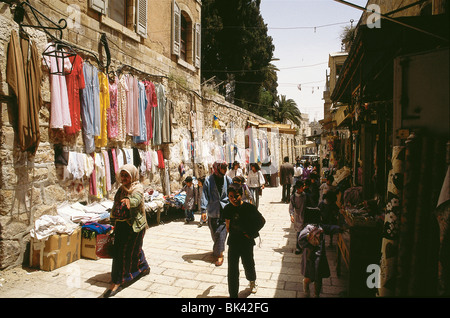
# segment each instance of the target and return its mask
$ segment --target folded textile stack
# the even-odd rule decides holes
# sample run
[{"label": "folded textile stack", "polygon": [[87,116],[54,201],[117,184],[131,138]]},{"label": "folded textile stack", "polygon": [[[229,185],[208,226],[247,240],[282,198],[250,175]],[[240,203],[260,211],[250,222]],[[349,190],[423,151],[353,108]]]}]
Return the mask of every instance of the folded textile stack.
[{"label": "folded textile stack", "polygon": [[30,231],[30,236],[39,240],[46,240],[49,236],[57,234],[72,234],[74,230],[78,227],[78,225],[59,216],[43,215],[35,221],[34,227]]},{"label": "folded textile stack", "polygon": [[100,203],[95,203],[88,205],[84,205],[78,202],[73,204],[69,204],[67,203],[62,205],[57,208],[58,215],[62,216],[65,219],[77,223],[98,222],[109,218],[109,211],[112,207],[113,201],[105,201]]},{"label": "folded textile stack", "polygon": [[89,239],[96,236],[98,234],[105,234],[109,232],[112,228],[112,226],[107,224],[101,224],[94,222],[87,222],[89,223],[85,223],[82,227],[82,236]]},{"label": "folded textile stack", "polygon": [[165,202],[163,194],[158,192],[159,191],[152,191],[151,194],[149,192],[145,192],[144,195],[144,203],[145,211],[148,213],[152,213],[163,212]]},{"label": "folded textile stack", "polygon": [[166,197],[166,202],[171,206],[180,209],[183,207],[185,201],[186,195],[186,194],[184,191],[172,197]]}]

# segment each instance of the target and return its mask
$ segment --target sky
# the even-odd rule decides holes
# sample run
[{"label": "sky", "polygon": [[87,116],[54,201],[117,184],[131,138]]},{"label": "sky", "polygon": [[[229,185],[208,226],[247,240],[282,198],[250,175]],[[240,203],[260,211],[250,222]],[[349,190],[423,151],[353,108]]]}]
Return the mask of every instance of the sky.
[{"label": "sky", "polygon": [[[308,114],[310,122],[323,119],[323,96],[329,53],[341,52],[341,43],[340,36],[345,26],[350,26],[353,18],[353,27],[357,24],[363,12],[357,9],[333,0],[261,0],[260,11],[268,30],[268,35],[272,37],[275,48],[274,55],[279,60],[272,63],[281,71],[277,71],[278,81],[278,95],[285,95],[287,99],[293,99],[302,113]],[[364,8],[368,0],[346,0]]]}]

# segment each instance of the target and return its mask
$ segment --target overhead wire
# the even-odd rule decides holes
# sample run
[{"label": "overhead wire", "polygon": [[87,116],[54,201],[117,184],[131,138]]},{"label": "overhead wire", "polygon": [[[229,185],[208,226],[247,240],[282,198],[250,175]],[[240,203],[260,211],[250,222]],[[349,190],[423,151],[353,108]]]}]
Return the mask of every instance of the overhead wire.
[{"label": "overhead wire", "polygon": [[[201,71],[206,72],[214,72],[233,73],[237,73],[256,72],[260,72],[269,70],[266,68],[262,68],[264,69],[252,70],[206,70],[204,69]],[[274,71],[289,69],[304,68],[309,67],[313,67],[329,63],[327,62],[323,62],[314,64],[306,65],[294,66],[278,68]]]},{"label": "overhead wire", "polygon": [[349,22],[347,21],[345,22],[341,22],[326,24],[314,26],[304,26],[282,27],[268,27],[267,25],[261,26],[232,26],[214,27],[202,28],[202,30],[208,30],[227,29],[262,29],[264,28],[276,30],[285,30],[306,29],[315,29],[313,30],[320,28],[333,26],[337,25],[348,24]]}]

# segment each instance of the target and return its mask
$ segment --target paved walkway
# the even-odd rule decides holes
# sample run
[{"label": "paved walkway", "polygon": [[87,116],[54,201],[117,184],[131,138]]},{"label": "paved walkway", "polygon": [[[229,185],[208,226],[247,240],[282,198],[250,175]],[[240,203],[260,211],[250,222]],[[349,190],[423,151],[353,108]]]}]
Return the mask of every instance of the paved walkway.
[{"label": "paved walkway", "polygon": [[[117,294],[115,298],[227,298],[227,258],[222,266],[216,268],[212,255],[212,243],[208,227],[197,227],[200,215],[196,214],[196,222],[185,224],[183,218],[169,220],[164,224],[152,226],[147,231],[144,241],[144,251],[151,268],[151,273],[135,282]],[[260,231],[261,240],[254,250],[259,289],[256,294],[248,294],[247,284],[241,264],[240,287],[240,298],[295,298],[304,297],[299,266],[301,256],[294,253],[295,245],[295,234],[288,213],[288,204],[280,203],[281,187],[264,189],[260,202],[260,210],[266,219],[266,226]],[[50,272],[26,268],[17,268],[0,272],[0,298],[95,298],[100,296],[108,286],[110,281],[111,259],[92,260],[88,259],[81,259],[68,265]],[[332,276],[323,280],[323,288],[321,297],[344,297],[347,283],[345,271],[338,279],[335,271],[336,257],[336,248],[326,248]]]}]

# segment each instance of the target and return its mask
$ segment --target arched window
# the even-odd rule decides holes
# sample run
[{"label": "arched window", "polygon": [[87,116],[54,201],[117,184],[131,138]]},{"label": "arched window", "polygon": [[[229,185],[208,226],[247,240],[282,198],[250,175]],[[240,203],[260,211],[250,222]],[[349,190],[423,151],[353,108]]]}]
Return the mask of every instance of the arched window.
[{"label": "arched window", "polygon": [[200,52],[201,42],[200,38],[201,34],[201,27],[200,23],[194,23],[193,19],[188,12],[184,10],[178,5],[176,1],[173,1],[173,14],[172,37],[172,53],[178,57],[178,62],[183,61],[184,65],[188,67],[190,65],[200,68]]},{"label": "arched window", "polygon": [[191,64],[193,64],[192,57],[192,23],[190,20],[188,15],[187,15],[183,10],[181,16],[181,20],[180,53],[180,58],[185,61]]}]

